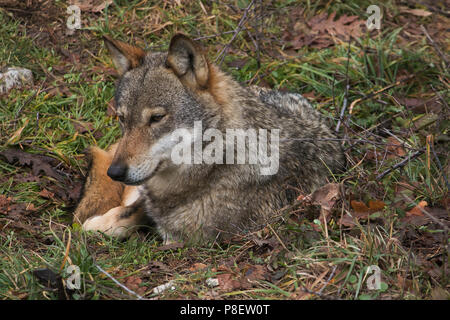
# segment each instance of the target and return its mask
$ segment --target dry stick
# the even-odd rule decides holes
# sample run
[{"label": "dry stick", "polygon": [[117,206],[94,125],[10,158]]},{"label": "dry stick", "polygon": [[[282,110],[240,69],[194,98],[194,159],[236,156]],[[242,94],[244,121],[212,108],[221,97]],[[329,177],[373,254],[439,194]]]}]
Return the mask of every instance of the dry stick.
[{"label": "dry stick", "polygon": [[377,176],[376,179],[376,180],[380,180],[388,174],[398,168],[402,167],[407,164],[410,160],[412,160],[420,155],[425,151],[423,150],[418,150],[395,165],[385,171]]},{"label": "dry stick", "polygon": [[433,90],[438,97],[447,109],[448,110],[450,110],[450,108],[448,104],[444,98],[442,96],[433,86],[434,85],[430,85]]},{"label": "dry stick", "polygon": [[445,63],[445,68],[448,68],[449,63],[445,56],[441,51],[437,44],[435,42],[431,37],[424,26],[422,25],[421,24],[421,28],[427,38],[433,46],[437,52],[438,54]]},{"label": "dry stick", "polygon": [[397,86],[406,81],[409,80],[415,76],[416,75],[411,75],[406,78],[399,80],[396,82],[386,87],[371,93],[361,98],[354,100],[351,104],[349,110],[349,112],[351,115],[356,104],[358,104],[358,103],[366,100],[371,98],[396,86]]},{"label": "dry stick", "polygon": [[339,132],[339,129],[344,116],[344,115],[348,102],[349,80],[348,73],[349,66],[350,54],[351,37],[349,37],[347,55],[346,74],[346,87],[344,99],[343,104],[343,106],[341,110],[339,119],[336,127],[335,132]]},{"label": "dry stick", "polygon": [[[208,39],[221,36],[227,34],[233,33],[236,31],[234,30],[230,30],[232,31],[228,31],[212,35],[198,37],[193,39],[195,41],[206,39]],[[242,30],[249,30],[246,28],[242,28]]]},{"label": "dry stick", "polygon": [[122,284],[99,266],[96,264],[94,264],[97,269],[103,273],[108,277],[115,283],[123,289],[129,293],[137,297],[139,301],[140,300],[143,300],[144,298],[135,292],[128,288]]},{"label": "dry stick", "polygon": [[447,189],[450,189],[450,186],[445,172],[437,155],[432,144],[430,144],[431,149],[434,156],[438,165],[445,182],[447,186]]},{"label": "dry stick", "polygon": [[228,44],[224,47],[217,57],[215,62],[220,61],[218,64],[221,65],[226,55],[226,53],[231,44],[235,39],[243,27],[244,22],[246,21],[248,17],[247,16],[248,12],[253,5],[255,0],[252,0],[251,2],[245,10],[243,15],[238,25],[234,31],[234,34],[232,38]]},{"label": "dry stick", "polygon": [[283,247],[286,251],[290,251],[289,250],[278,235],[274,230],[270,224],[268,224],[268,226],[279,242]]},{"label": "dry stick", "polygon": [[320,295],[321,295],[326,286],[327,286],[333,277],[335,273],[337,266],[334,266],[332,272],[326,282],[323,286],[318,293]]}]

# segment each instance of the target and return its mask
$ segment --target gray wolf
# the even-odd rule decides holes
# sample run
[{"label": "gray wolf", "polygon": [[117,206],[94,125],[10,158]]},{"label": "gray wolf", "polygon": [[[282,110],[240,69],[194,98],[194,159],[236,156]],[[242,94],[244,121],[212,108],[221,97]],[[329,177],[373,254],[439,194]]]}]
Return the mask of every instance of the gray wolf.
[{"label": "gray wolf", "polygon": [[[147,52],[137,47],[106,37],[105,42],[120,76],[115,93],[115,102],[122,133],[120,140],[107,151],[91,148],[92,164],[83,196],[75,212],[75,220],[83,225],[83,229],[100,231],[119,237],[127,237],[137,225],[150,218],[165,242],[196,240],[203,241],[227,238],[254,230],[273,220],[281,208],[292,202],[299,190],[310,192],[326,183],[330,173],[339,173],[344,169],[345,159],[337,138],[324,119],[300,94],[286,93],[255,87],[250,88],[242,86],[208,60],[202,48],[185,35],[177,34],[171,40],[168,52]],[[176,163],[172,160],[173,150],[178,142],[172,138],[173,132],[183,127],[190,133],[196,121],[201,121],[203,131],[210,127],[225,135],[227,129],[279,129],[278,144],[276,150],[278,161],[277,171],[272,174],[261,174],[261,163]],[[203,140],[199,147],[204,151],[212,142]],[[235,148],[234,156],[238,156]]]}]

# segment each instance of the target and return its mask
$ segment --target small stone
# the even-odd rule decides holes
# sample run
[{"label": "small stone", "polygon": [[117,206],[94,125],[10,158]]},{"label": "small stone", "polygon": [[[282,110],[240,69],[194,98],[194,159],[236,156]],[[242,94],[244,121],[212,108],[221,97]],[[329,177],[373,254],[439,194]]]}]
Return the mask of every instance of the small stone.
[{"label": "small stone", "polygon": [[161,294],[165,291],[169,289],[171,290],[175,290],[174,280],[173,282],[172,280],[166,283],[156,287],[153,289],[153,293],[156,294]]},{"label": "small stone", "polygon": [[217,287],[219,284],[219,280],[216,278],[210,278],[206,279],[206,283],[209,287],[213,288],[211,287]]},{"label": "small stone", "polygon": [[27,69],[18,67],[11,67],[6,69],[6,71],[0,74],[0,94],[6,93],[13,88],[20,88],[27,84],[33,85],[33,76],[31,71]]}]

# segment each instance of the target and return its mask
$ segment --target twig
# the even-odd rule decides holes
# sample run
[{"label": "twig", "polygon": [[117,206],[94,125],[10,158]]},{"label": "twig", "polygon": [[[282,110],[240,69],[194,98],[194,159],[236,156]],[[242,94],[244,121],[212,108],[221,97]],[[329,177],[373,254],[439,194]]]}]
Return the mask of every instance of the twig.
[{"label": "twig", "polygon": [[339,119],[336,127],[335,132],[339,132],[339,129],[344,116],[345,111],[348,103],[348,98],[349,84],[349,80],[348,73],[350,57],[350,53],[351,37],[349,37],[347,55],[346,74],[346,85],[343,106],[341,110]]},{"label": "twig", "polygon": [[441,172],[448,189],[450,189],[450,186],[445,172],[437,155],[432,144],[430,144],[431,149],[434,156]]},{"label": "twig", "polygon": [[322,287],[318,293],[320,295],[321,295],[323,291],[328,284],[330,282],[334,275],[336,270],[337,266],[334,266],[332,272],[326,282]]},{"label": "twig", "polygon": [[216,59],[216,63],[218,62],[219,65],[221,65],[231,44],[235,39],[243,27],[244,22],[246,21],[248,17],[247,15],[250,9],[253,5],[255,0],[252,0],[245,10],[241,19],[238,25],[234,31],[234,34],[232,38],[226,46],[221,51]]},{"label": "twig", "polygon": [[[227,31],[220,33],[212,35],[203,36],[192,39],[195,41],[201,40],[208,39],[221,36],[227,34],[233,33],[236,31],[234,30],[230,30],[232,31]],[[242,28],[242,30],[247,30],[247,28]]]},{"label": "twig", "polygon": [[274,230],[270,224],[268,224],[268,226],[279,242],[283,247],[286,251],[290,251],[289,250],[278,235]]},{"label": "twig", "polygon": [[385,171],[377,176],[376,179],[376,180],[380,180],[388,174],[396,169],[404,166],[405,165],[411,160],[417,157],[423,153],[425,151],[423,150],[418,150],[395,165]]},{"label": "twig", "polygon": [[95,264],[96,268],[103,273],[108,277],[115,283],[123,289],[129,293],[137,297],[139,301],[140,300],[143,300],[144,298],[135,292],[128,288],[122,284],[117,280],[110,275],[109,273],[102,269],[99,265]]},{"label": "twig", "polygon": [[447,59],[433,39],[431,37],[424,26],[422,25],[421,24],[421,28],[427,38],[433,46],[434,47],[438,54],[445,63],[445,68],[448,68],[449,63]]},{"label": "twig", "polygon": [[349,111],[349,112],[351,115],[356,104],[358,104],[358,103],[371,98],[396,86],[397,86],[406,81],[411,79],[416,76],[415,75],[411,75],[403,79],[399,80],[392,84],[386,87],[371,93],[361,98],[359,98],[353,101],[350,106]]}]

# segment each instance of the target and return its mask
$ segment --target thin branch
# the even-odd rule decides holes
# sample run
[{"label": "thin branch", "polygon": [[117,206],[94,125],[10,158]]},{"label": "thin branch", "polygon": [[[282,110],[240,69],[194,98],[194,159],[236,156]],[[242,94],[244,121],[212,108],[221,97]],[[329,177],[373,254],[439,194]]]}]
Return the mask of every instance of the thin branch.
[{"label": "thin branch", "polygon": [[218,62],[219,65],[221,65],[231,44],[235,39],[239,33],[242,29],[244,24],[248,18],[248,13],[250,9],[253,5],[255,1],[256,0],[252,0],[251,2],[245,10],[241,19],[238,25],[234,31],[234,34],[232,38],[229,42],[222,50],[219,54],[216,59],[216,63]]},{"label": "thin branch", "polygon": [[448,68],[449,63],[447,59],[433,39],[431,37],[424,26],[422,25],[421,24],[421,28],[423,32],[427,38],[433,46],[437,52],[438,54],[445,63],[445,68]]},{"label": "thin branch", "polygon": [[343,106],[341,110],[339,119],[336,127],[335,132],[339,132],[339,129],[344,116],[345,111],[347,107],[348,101],[348,93],[350,85],[349,84],[349,80],[348,73],[350,57],[350,53],[351,37],[349,37],[347,55],[346,74],[346,83],[345,94],[343,104]]},{"label": "thin branch", "polygon": [[99,265],[95,264],[96,268],[103,273],[108,277],[115,283],[127,292],[137,297],[139,301],[140,300],[143,300],[144,298],[135,292],[125,286],[117,280],[110,275],[109,273],[102,269]]},{"label": "thin branch", "polygon": [[407,164],[410,160],[412,160],[420,155],[425,151],[421,150],[418,150],[420,151],[417,151],[412,154],[404,159],[400,162],[388,169],[376,177],[376,180],[380,180],[388,174],[397,169],[398,168],[402,167]]}]

